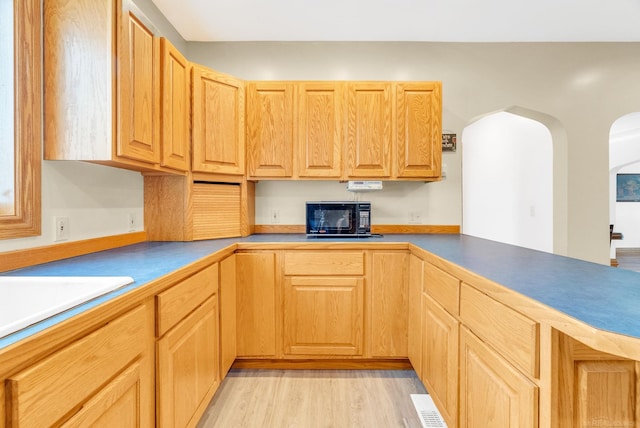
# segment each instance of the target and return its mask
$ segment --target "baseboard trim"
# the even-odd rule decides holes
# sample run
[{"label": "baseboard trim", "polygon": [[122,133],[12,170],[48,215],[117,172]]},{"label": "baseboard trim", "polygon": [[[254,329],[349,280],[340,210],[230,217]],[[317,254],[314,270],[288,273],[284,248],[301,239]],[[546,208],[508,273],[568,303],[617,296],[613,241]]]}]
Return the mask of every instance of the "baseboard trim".
[{"label": "baseboard trim", "polygon": [[414,369],[408,359],[404,358],[396,359],[239,359],[233,363],[232,368],[239,369],[318,369],[356,370],[358,369],[369,370],[399,370]]},{"label": "baseboard trim", "polygon": [[[372,228],[372,233],[383,234],[460,234],[460,225],[374,225]],[[305,234],[305,225],[279,225],[255,225],[255,234]]]},{"label": "baseboard trim", "polygon": [[57,244],[39,247],[23,249],[0,253],[0,272],[6,272],[12,270],[69,258],[120,247],[146,241],[147,237],[146,232],[142,231],[118,235],[109,236],[77,241],[65,242]]}]

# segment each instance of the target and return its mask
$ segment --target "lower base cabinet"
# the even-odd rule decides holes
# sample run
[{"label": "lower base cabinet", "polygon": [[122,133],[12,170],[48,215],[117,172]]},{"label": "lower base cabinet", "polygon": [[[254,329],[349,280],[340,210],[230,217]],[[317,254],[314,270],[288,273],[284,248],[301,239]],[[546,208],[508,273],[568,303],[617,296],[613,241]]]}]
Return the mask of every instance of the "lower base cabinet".
[{"label": "lower base cabinet", "polygon": [[464,327],[460,328],[460,403],[459,428],[476,427],[529,428],[536,428],[538,424],[538,387],[472,333]]},{"label": "lower base cabinet", "polygon": [[217,296],[213,296],[159,340],[157,346],[158,386],[158,427],[191,427],[196,425],[201,415],[219,384],[218,323]]},{"label": "lower base cabinet", "polygon": [[422,312],[423,330],[421,379],[440,411],[448,426],[456,428],[458,417],[458,350],[459,328],[460,322],[428,295],[424,293],[422,297],[423,308]]},{"label": "lower base cabinet", "polygon": [[153,337],[153,312],[150,304],[143,304],[120,316],[97,330],[74,342],[6,380],[6,399],[8,404],[6,422],[9,427],[79,426],[130,427],[150,427],[154,425],[153,360],[149,346]]},{"label": "lower base cabinet", "polygon": [[236,253],[236,326],[237,330],[236,343],[238,357],[265,358],[275,358],[276,354],[276,255],[272,252],[257,252],[253,253]]},{"label": "lower base cabinet", "polygon": [[554,364],[553,374],[559,377],[553,382],[554,388],[552,395],[558,398],[559,405],[553,406],[552,426],[559,428],[618,427],[639,427],[640,415],[638,407],[640,392],[640,363],[613,355],[597,351],[555,330],[554,335],[556,353],[553,358]]},{"label": "lower base cabinet", "polygon": [[222,380],[226,376],[237,356],[236,335],[236,280],[237,276],[236,271],[236,256],[232,255],[219,262],[219,279],[219,299],[220,321],[220,379]]},{"label": "lower base cabinet", "polygon": [[358,356],[363,354],[364,300],[364,282],[363,278],[325,276],[321,277],[299,277],[284,277],[284,356],[301,355],[333,355]]}]

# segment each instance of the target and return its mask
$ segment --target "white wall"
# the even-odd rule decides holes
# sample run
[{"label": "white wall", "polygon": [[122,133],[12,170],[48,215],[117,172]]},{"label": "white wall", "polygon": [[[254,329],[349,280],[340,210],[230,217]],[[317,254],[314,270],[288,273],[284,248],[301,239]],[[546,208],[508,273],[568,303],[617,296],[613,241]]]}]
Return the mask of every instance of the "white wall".
[{"label": "white wall", "polygon": [[[273,209],[278,211],[280,224],[290,224],[302,225],[305,221],[305,201],[324,200],[351,200],[370,201],[372,205],[372,224],[410,224],[409,214],[414,214],[419,220],[415,223],[436,225],[451,224],[460,224],[450,219],[450,207],[459,204],[459,200],[448,200],[452,197],[457,197],[457,192],[442,193],[442,183],[407,182],[384,182],[382,191],[355,193],[346,190],[346,184],[335,181],[310,181],[282,182],[260,181],[256,187],[256,224],[271,224],[270,215]],[[430,205],[430,201],[441,201],[434,205]]]},{"label": "white wall", "polygon": [[[189,43],[187,54],[190,60],[245,79],[320,80],[344,79],[361,80],[441,80],[443,84],[443,128],[461,135],[463,128],[480,116],[518,106],[555,118],[558,126],[552,130],[560,133],[566,144],[558,165],[554,165],[554,177],[564,176],[565,190],[554,188],[554,207],[566,203],[564,221],[554,223],[555,236],[566,235],[566,255],[606,264],[609,264],[609,211],[608,136],[611,125],[617,118],[640,108],[640,43],[294,43],[247,43]],[[413,204],[420,200],[429,212],[424,217],[424,222],[431,222],[431,210],[438,209],[437,220],[446,219],[448,224],[460,224],[462,213],[461,200],[460,151],[445,155],[443,161],[449,168],[445,182],[426,185],[410,197],[397,196],[397,217],[389,221],[404,222]],[[286,184],[267,183],[260,196],[267,198],[286,192]],[[268,205],[258,205],[257,223],[268,214],[262,212]],[[306,197],[301,195],[292,205],[302,205]]]},{"label": "white wall", "polygon": [[[69,241],[121,234],[134,230],[143,230],[143,180],[140,173],[138,173],[104,166],[72,161],[42,161],[42,235],[37,237],[7,240],[0,240],[0,252],[33,247],[49,245],[55,242],[54,227],[54,217],[59,216],[69,217]],[[134,215],[134,228],[129,228],[128,215]]]},{"label": "white wall", "polygon": [[462,159],[463,165],[463,222],[462,233],[548,252],[553,252],[553,155],[551,134],[547,128],[539,122],[506,112],[501,112],[484,117],[465,128],[463,135],[464,147]]}]

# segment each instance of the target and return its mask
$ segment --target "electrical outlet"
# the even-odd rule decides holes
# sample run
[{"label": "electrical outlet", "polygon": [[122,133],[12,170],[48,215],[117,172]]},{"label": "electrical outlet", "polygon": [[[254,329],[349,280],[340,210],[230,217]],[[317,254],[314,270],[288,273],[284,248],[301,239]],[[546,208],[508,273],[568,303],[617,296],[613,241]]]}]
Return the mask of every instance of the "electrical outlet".
[{"label": "electrical outlet", "polygon": [[55,237],[55,241],[63,241],[69,239],[69,217],[54,217]]},{"label": "electrical outlet", "polygon": [[276,224],[280,222],[280,218],[279,211],[278,209],[271,209],[270,214],[271,223],[274,224]]},{"label": "electrical outlet", "polygon": [[420,224],[421,222],[421,213],[419,212],[410,212],[409,215],[409,224]]},{"label": "electrical outlet", "polygon": [[129,213],[128,216],[128,230],[131,231],[135,231],[136,225],[135,218],[135,214],[133,213]]}]

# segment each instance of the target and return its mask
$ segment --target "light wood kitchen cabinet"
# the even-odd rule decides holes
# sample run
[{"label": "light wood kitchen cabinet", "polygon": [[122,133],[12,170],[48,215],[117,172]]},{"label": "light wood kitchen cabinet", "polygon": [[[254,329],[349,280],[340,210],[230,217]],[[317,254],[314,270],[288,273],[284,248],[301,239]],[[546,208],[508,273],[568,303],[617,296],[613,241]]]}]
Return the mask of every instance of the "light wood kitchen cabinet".
[{"label": "light wood kitchen cabinet", "polygon": [[236,271],[236,256],[232,255],[220,261],[220,291],[219,295],[220,317],[220,379],[224,379],[236,358],[237,354],[237,341],[236,336],[237,332],[236,321],[236,280],[237,276]]},{"label": "light wood kitchen cabinet", "polygon": [[192,113],[193,171],[222,174],[241,175],[245,174],[245,86],[242,80],[215,71],[200,65],[193,65],[192,72]]},{"label": "light wood kitchen cabinet", "polygon": [[150,427],[154,425],[154,393],[153,357],[151,347],[153,332],[153,312],[150,304],[142,304],[16,374],[8,377],[6,381],[6,400],[11,404],[6,419],[8,427],[78,426],[129,426]]},{"label": "light wood kitchen cabinet", "polygon": [[153,164],[159,163],[161,155],[158,135],[159,115],[159,40],[155,35],[157,31],[143,14],[135,8],[132,2],[124,0],[122,4],[122,17],[120,39],[118,73],[120,137],[117,146],[117,155]]},{"label": "light wood kitchen cabinet", "polygon": [[466,328],[461,328],[460,337],[460,403],[459,428],[474,427],[534,428],[538,426],[538,387],[530,380]]},{"label": "light wood kitchen cabinet", "polygon": [[441,121],[442,111],[441,82],[399,82],[395,84],[396,98],[396,142],[395,153],[397,161],[397,178],[418,178],[437,177],[441,176],[442,141],[441,137],[442,131]]},{"label": "light wood kitchen cabinet", "polygon": [[158,427],[191,427],[195,426],[220,382],[219,371],[218,318],[217,295],[214,295],[183,320],[158,341]]},{"label": "light wood kitchen cabinet", "polygon": [[459,329],[460,323],[457,317],[459,313],[460,280],[430,263],[424,262],[423,278],[424,278],[421,303],[422,307],[422,354],[421,379],[438,407],[443,417],[449,426],[457,426],[458,419],[459,341]]},{"label": "light wood kitchen cabinet", "polygon": [[425,292],[422,296],[422,317],[423,321],[422,328],[423,333],[421,379],[440,411],[448,426],[456,427],[458,418],[458,353],[459,321]]},{"label": "light wood kitchen cabinet", "polygon": [[192,174],[186,176],[168,175],[152,175],[144,177],[144,213],[146,232],[149,240],[160,241],[190,241],[251,235],[253,213],[254,185],[243,180],[237,183],[194,181]]},{"label": "light wood kitchen cabinet", "polygon": [[0,379],[0,428],[5,428],[6,419],[5,406],[5,392],[4,383],[5,383],[4,379]]},{"label": "light wood kitchen cabinet", "polygon": [[408,335],[407,339],[408,357],[418,377],[422,380],[422,338],[423,334],[422,327],[422,297],[423,289],[424,261],[412,253],[409,257],[408,298],[408,322],[407,329]]},{"label": "light wood kitchen cabinet", "polygon": [[345,356],[362,356],[364,340],[364,251],[298,251],[296,252],[285,252],[283,264],[284,285],[283,302],[283,344],[285,356],[304,356],[322,355]]},{"label": "light wood kitchen cabinet", "polygon": [[218,279],[219,269],[218,264],[213,264],[176,284],[156,296],[157,326],[157,404],[158,426],[175,427],[195,426],[217,388],[220,381],[219,366],[220,362],[219,347]]},{"label": "light wood kitchen cabinet", "polygon": [[440,82],[409,82],[311,81],[271,82],[267,81],[247,83],[247,145],[248,179],[343,179],[423,180],[428,181],[438,180],[441,175],[441,128],[442,102]]},{"label": "light wood kitchen cabinet", "polygon": [[297,177],[302,178],[340,178],[342,174],[342,155],[344,124],[344,82],[299,82],[296,87],[297,112],[296,116],[298,121],[296,146],[297,150]]},{"label": "light wood kitchen cabinet", "polygon": [[558,404],[552,408],[551,426],[559,428],[585,428],[597,426],[610,427],[638,427],[639,419],[637,404],[640,392],[640,363],[595,350],[568,336],[554,330],[553,334],[552,371],[554,377],[551,394]]},{"label": "light wood kitchen cabinet", "polygon": [[294,87],[292,83],[286,82],[249,82],[246,86],[246,109],[247,179],[270,178],[291,178],[293,174],[293,167],[294,147],[293,143],[294,101]]},{"label": "light wood kitchen cabinet", "polygon": [[160,39],[161,59],[160,65],[161,95],[161,133],[160,140],[162,148],[161,162],[163,166],[182,171],[188,171],[190,167],[190,141],[189,137],[190,101],[190,64],[186,59],[165,37]]},{"label": "light wood kitchen cabinet", "polygon": [[350,178],[390,178],[392,174],[393,118],[392,84],[388,82],[349,82],[347,86],[348,94],[348,121],[347,128],[345,177]]},{"label": "light wood kitchen cabinet", "polygon": [[45,0],[44,5],[44,55],[47,59],[44,74],[44,155],[46,160],[80,160],[143,171],[176,172],[161,165],[160,127],[160,50],[155,28],[130,0],[67,1]]},{"label": "light wood kitchen cabinet", "polygon": [[370,322],[371,330],[369,334],[371,346],[370,352],[372,357],[401,357],[406,358],[408,354],[408,313],[407,309],[408,303],[408,282],[409,254],[404,252],[371,251],[371,267],[369,288],[371,297]]},{"label": "light wood kitchen cabinet", "polygon": [[488,296],[466,283],[462,283],[460,290],[460,317],[463,323],[494,348],[508,361],[524,373],[532,378],[539,378],[539,323],[525,316]]},{"label": "light wood kitchen cabinet", "polygon": [[355,356],[363,354],[364,278],[324,276],[295,276],[284,278],[284,352],[285,356],[304,355],[341,355]]},{"label": "light wood kitchen cabinet", "polygon": [[236,303],[237,353],[238,357],[275,358],[276,352],[276,254],[272,252],[250,252],[236,254]]}]

